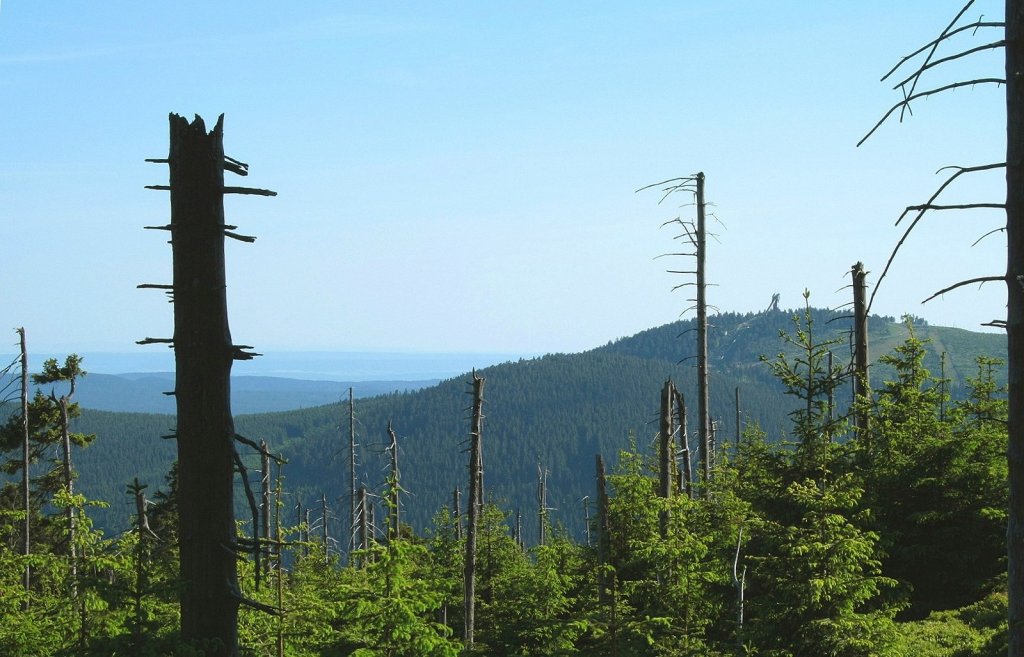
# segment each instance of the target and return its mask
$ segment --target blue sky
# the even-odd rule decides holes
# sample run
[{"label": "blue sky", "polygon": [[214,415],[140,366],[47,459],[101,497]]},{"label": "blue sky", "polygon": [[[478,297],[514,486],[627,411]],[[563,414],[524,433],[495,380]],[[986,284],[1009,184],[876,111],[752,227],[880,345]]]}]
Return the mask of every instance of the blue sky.
[{"label": "blue sky", "polygon": [[[278,198],[229,197],[227,220],[260,239],[253,245],[227,243],[230,317],[234,340],[268,350],[290,349],[532,353],[581,350],[676,319],[690,304],[666,268],[681,268],[655,255],[676,250],[672,230],[658,225],[689,209],[634,190],[657,180],[704,171],[718,235],[709,248],[710,303],[725,311],[761,310],[778,291],[784,307],[798,307],[805,287],[817,306],[846,303],[849,266],[862,259],[875,282],[902,231],[892,225],[904,206],[925,201],[942,180],[938,167],[1002,161],[1003,89],[978,87],[919,102],[905,123],[888,123],[860,149],[854,144],[900,96],[877,79],[899,58],[937,35],[961,5],[943,0],[832,2],[698,0],[631,3],[78,2],[8,0],[0,6],[0,209],[5,262],[0,270],[0,315],[6,327],[26,326],[31,348],[51,352],[132,351],[135,339],[171,333],[171,309],[160,292],[135,290],[136,283],[169,283],[171,262],[165,234],[141,229],[168,219],[167,194],[142,189],[166,181],[166,168],[142,160],[167,154],[167,113],[201,114],[210,126],[224,112],[226,152],[252,165],[246,184],[278,190]],[[1002,222],[999,211],[937,214],[920,225],[880,289],[873,310],[883,314],[915,313],[934,323],[970,328],[1004,315],[1004,291],[997,285],[965,288],[921,307],[920,300],[957,280],[1005,271],[1002,235],[970,243]],[[1002,201],[1000,172],[976,176],[951,190],[947,201]],[[926,87],[966,76],[1001,76],[1000,52],[935,71]],[[999,19],[1000,3],[982,1],[968,15]],[[967,48],[999,37],[983,33],[957,42]]]}]

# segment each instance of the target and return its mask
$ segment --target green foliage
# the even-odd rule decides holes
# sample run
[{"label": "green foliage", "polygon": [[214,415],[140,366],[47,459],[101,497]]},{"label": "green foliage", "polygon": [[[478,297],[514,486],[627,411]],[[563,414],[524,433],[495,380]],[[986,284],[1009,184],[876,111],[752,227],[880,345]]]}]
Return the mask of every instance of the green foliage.
[{"label": "green foliage", "polygon": [[[609,514],[606,561],[558,529],[544,546],[525,549],[511,536],[508,514],[495,505],[484,508],[478,538],[476,645],[462,649],[463,553],[457,518],[446,508],[437,513],[426,540],[403,528],[400,537],[356,554],[349,565],[319,542],[302,542],[302,528],[282,528],[281,556],[262,559],[259,589],[251,553],[239,553],[240,595],[251,602],[240,609],[239,634],[244,656],[282,653],[294,657],[358,655],[695,655],[963,657],[1006,653],[1006,603],[1002,538],[1006,504],[1005,403],[998,360],[981,358],[959,401],[948,400],[949,388],[927,372],[929,345],[908,326],[905,340],[878,363],[889,374],[877,384],[869,408],[871,432],[855,436],[845,424],[841,398],[844,370],[827,362],[833,338],[820,329],[820,318],[808,306],[798,315],[779,355],[766,368],[795,402],[788,431],[762,430],[750,423],[736,449],[719,448],[716,470],[699,498],[658,496],[653,462],[634,442],[608,474]],[[176,476],[173,468],[150,508],[150,533],[131,530],[108,538],[91,524],[100,507],[57,486],[47,495],[44,480],[37,481],[33,525],[41,552],[26,558],[16,553],[20,512],[15,488],[4,489],[0,502],[0,654],[36,656],[95,655],[203,655],[204,645],[182,646],[177,640]],[[579,386],[603,411],[554,426],[552,432],[580,442],[578,458],[597,445],[624,443],[630,421],[615,417],[615,387],[599,376]],[[297,452],[295,460],[337,478],[315,445],[330,408],[289,415],[278,441]],[[465,459],[452,443],[448,456],[404,457],[403,486],[418,494],[417,471],[440,477],[447,463]],[[506,422],[528,435],[545,415],[514,417],[528,400],[494,395],[489,427]],[[58,420],[50,397],[33,399],[34,445],[45,446]],[[591,372],[573,357],[532,360],[529,367],[558,372],[564,386]],[[489,482],[516,489],[494,463],[522,456],[523,445],[509,444],[488,453]],[[734,332],[759,332],[768,325],[761,316],[732,317]],[[79,519],[72,562],[62,512],[69,506]],[[621,343],[603,349],[609,368],[636,357]],[[397,394],[390,400],[427,418],[437,409]],[[461,385],[431,393],[454,395],[444,405],[460,419]],[[546,389],[550,406],[571,403],[555,389]],[[664,372],[645,391],[654,407]],[[25,592],[21,577],[26,564],[32,567],[32,587]],[[16,440],[4,467],[18,471]],[[568,463],[550,464],[557,478]],[[172,418],[156,418],[166,433]],[[531,474],[537,455],[524,459]],[[402,504],[424,504],[411,495]]]}]

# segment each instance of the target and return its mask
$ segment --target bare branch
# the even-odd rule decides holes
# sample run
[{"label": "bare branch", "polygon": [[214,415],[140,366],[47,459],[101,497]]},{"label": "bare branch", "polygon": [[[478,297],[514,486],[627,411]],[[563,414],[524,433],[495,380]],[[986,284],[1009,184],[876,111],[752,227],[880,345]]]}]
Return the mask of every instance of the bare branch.
[{"label": "bare branch", "polygon": [[985,238],[994,234],[998,232],[1005,232],[1006,228],[1005,226],[1003,227],[997,228],[987,232],[977,239],[976,241],[972,243],[972,247],[976,245],[981,242]]},{"label": "bare branch", "polygon": [[983,208],[996,209],[1005,209],[1005,204],[997,203],[969,203],[967,204],[937,205],[933,204],[928,204],[913,206],[909,206],[905,209],[911,211],[943,210],[985,209]]},{"label": "bare branch", "polygon": [[223,189],[223,194],[261,195],[259,196],[276,196],[277,192],[265,189],[244,187],[225,186]]},{"label": "bare branch", "polygon": [[[941,168],[936,173],[940,172],[947,169],[956,169],[955,173],[949,176],[929,198],[924,205],[929,205],[935,202],[944,190],[958,178],[963,174],[983,171],[1006,167],[1006,162],[988,164],[969,167],[951,166]],[[914,206],[908,206],[896,221],[897,227],[908,212],[914,211]],[[918,210],[923,214],[924,210]]]},{"label": "bare branch", "polygon": [[977,78],[970,80],[951,83],[934,89],[909,95],[888,110],[880,120],[875,125],[856,145],[858,147],[864,143],[897,109],[909,107],[910,103],[915,100],[958,88],[983,84],[994,84],[1001,85],[1005,84],[1005,80],[1001,78]]},{"label": "bare branch", "polygon": [[[938,38],[932,45],[922,65],[916,73],[914,82],[908,94],[912,95],[923,72],[924,68],[928,66],[940,43],[946,39],[949,32],[972,5],[975,0],[967,0],[966,4],[960,10],[949,24],[943,29]],[[901,111],[901,120],[904,117]]]},{"label": "bare branch", "polygon": [[884,82],[887,79],[907,62],[928,49],[958,34],[972,29],[976,30],[982,28],[1005,28],[1005,23],[1001,22],[985,22],[978,20],[973,23],[962,26],[954,30],[950,30],[938,38],[924,45],[917,50],[905,56],[879,80]]},{"label": "bare branch", "polygon": [[135,343],[141,345],[156,344],[173,344],[174,340],[171,338],[152,338],[148,337],[140,341],[138,341]]},{"label": "bare branch", "polygon": [[1006,40],[999,40],[987,44],[969,49],[956,54],[941,58],[924,65],[913,74],[907,78],[893,86],[894,90],[902,88],[909,82],[917,78],[924,72],[941,64],[965,57],[978,52],[1004,47],[1006,44]]},{"label": "bare branch", "polygon": [[945,167],[939,171],[949,168],[957,169],[947,180],[942,183],[925,204],[906,207],[896,222],[897,226],[909,212],[918,212],[892,251],[881,274],[876,282],[868,303],[867,312],[870,312],[874,299],[898,252],[920,220],[924,217],[927,210],[937,210],[983,208],[1004,208],[1004,204],[970,204],[941,206],[934,203],[942,192],[955,180],[963,174],[1006,167],[1004,162],[970,167]]},{"label": "bare branch", "polygon": [[242,235],[229,231],[225,230],[224,233],[225,236],[242,242],[251,243],[255,242],[257,238],[253,236]]},{"label": "bare branch", "polygon": [[978,277],[962,281],[938,291],[920,303],[924,304],[937,297],[945,293],[964,286],[975,283],[982,285],[987,282],[1004,281],[1005,283],[1006,277],[1004,276],[988,276],[984,277]]}]

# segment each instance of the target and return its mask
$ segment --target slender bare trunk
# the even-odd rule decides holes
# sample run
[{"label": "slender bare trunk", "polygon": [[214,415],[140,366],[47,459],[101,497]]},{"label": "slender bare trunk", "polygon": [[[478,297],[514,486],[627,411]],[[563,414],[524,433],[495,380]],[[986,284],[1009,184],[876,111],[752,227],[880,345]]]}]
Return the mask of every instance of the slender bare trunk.
[{"label": "slender bare trunk", "polygon": [[355,414],[353,388],[349,387],[348,395],[349,407],[349,469],[350,491],[349,538],[349,555],[357,549],[357,504],[356,453]]},{"label": "slender bare trunk", "polygon": [[[675,452],[673,439],[674,429],[674,415],[673,408],[675,387],[670,379],[664,383],[661,395],[659,438],[659,475],[658,496],[667,499],[671,497],[674,477],[672,472]],[[659,527],[662,538],[666,538],[668,534],[669,516],[669,511],[667,507],[659,511]]]},{"label": "slender bare trunk", "polygon": [[697,286],[696,290],[697,320],[698,411],[699,419],[699,437],[702,453],[702,469],[703,483],[706,493],[710,483],[712,462],[711,426],[709,404],[708,343],[708,327],[706,293],[706,273],[705,269],[706,253],[705,175],[700,172],[695,175],[697,213],[696,256]]},{"label": "slender bare trunk", "polygon": [[475,371],[472,376],[473,398],[470,438],[471,442],[469,466],[469,495],[464,572],[464,642],[467,647],[472,647],[474,642],[476,558],[478,520],[482,509],[482,434],[484,378],[477,376]]},{"label": "slender bare trunk", "polygon": [[[29,387],[28,358],[25,331],[24,327],[17,329],[20,341],[21,387],[21,402],[23,441],[22,504],[25,515],[23,526],[22,549],[22,555],[28,558],[31,554],[30,531],[31,519],[30,482],[30,441],[29,418]],[[31,570],[26,560],[23,575],[23,584],[26,595],[23,607],[26,611],[29,606],[29,594],[31,586]]]},{"label": "slender bare trunk", "polygon": [[393,429],[391,421],[389,419],[387,430],[390,437],[391,466],[390,499],[390,508],[389,540],[397,540],[400,536],[400,510],[399,506],[400,474],[398,460],[398,452],[397,437]]},{"label": "slender bare trunk", "polygon": [[854,395],[857,411],[854,415],[855,429],[865,449],[870,449],[868,427],[870,412],[867,402],[870,396],[870,391],[868,374],[869,358],[866,276],[863,263],[857,262],[852,268],[854,299]]},{"label": "slender bare trunk", "polygon": [[675,393],[675,406],[678,417],[677,421],[680,438],[680,471],[678,488],[685,493],[689,499],[694,499],[693,491],[691,453],[689,446],[689,438],[687,424],[687,410],[683,394],[677,389]]},{"label": "slender bare trunk", "polygon": [[1007,322],[1008,352],[1008,441],[1009,489],[1008,548],[1009,606],[1009,655],[1015,656],[1024,654],[1024,79],[1024,0],[1005,0],[1005,64],[1007,128],[1006,179],[1007,286],[1008,290]]}]

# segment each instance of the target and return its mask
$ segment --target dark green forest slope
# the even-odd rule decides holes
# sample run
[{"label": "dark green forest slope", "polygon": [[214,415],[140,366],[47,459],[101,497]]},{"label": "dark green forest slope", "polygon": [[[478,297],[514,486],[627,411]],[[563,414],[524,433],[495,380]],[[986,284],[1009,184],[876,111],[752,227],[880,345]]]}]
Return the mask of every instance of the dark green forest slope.
[{"label": "dark green forest slope", "polygon": [[[478,372],[486,378],[484,435],[485,479],[490,499],[535,519],[537,463],[549,471],[548,500],[554,522],[564,524],[577,538],[583,533],[583,498],[594,494],[594,455],[601,452],[610,461],[633,440],[645,450],[658,432],[654,422],[662,382],[671,377],[694,400],[693,320],[669,323],[579,354],[556,354],[497,365]],[[419,391],[356,400],[359,475],[373,491],[383,488],[387,421],[392,420],[399,439],[403,488],[409,492],[403,503],[404,520],[421,529],[458,487],[466,488],[467,377],[451,379]],[[759,314],[722,314],[711,318],[711,414],[717,424],[719,444],[732,444],[736,434],[735,389],[740,389],[741,424],[762,426],[771,435],[784,435],[795,400],[786,397],[760,355],[774,356],[782,347],[778,331],[792,329],[792,312],[777,311]],[[347,540],[348,486],[347,406],[335,404],[293,411],[239,416],[235,425],[241,434],[267,443],[290,461],[283,472],[294,504],[312,505],[325,493],[331,505],[329,528],[342,544]],[[123,492],[134,476],[154,487],[161,485],[174,457],[174,441],[159,438],[173,431],[173,416],[84,411],[75,430],[98,435],[93,445],[76,453],[80,490],[90,498],[110,501],[110,508],[95,513],[99,525],[114,529],[124,528],[135,509]],[[925,364],[937,376],[942,352],[947,352],[946,376],[951,379],[953,397],[959,396],[964,378],[976,374],[975,357],[1004,355],[1005,336],[921,325],[914,326],[917,337],[929,340]],[[839,340],[834,349],[837,364],[849,360],[846,337],[851,321],[841,313],[815,310],[815,331]],[[889,351],[907,337],[908,329],[890,318],[871,318],[872,359]],[[523,529],[527,542],[534,541],[536,522],[527,520]],[[879,365],[871,377],[878,383],[892,374]],[[839,390],[837,408],[848,406]]]}]

